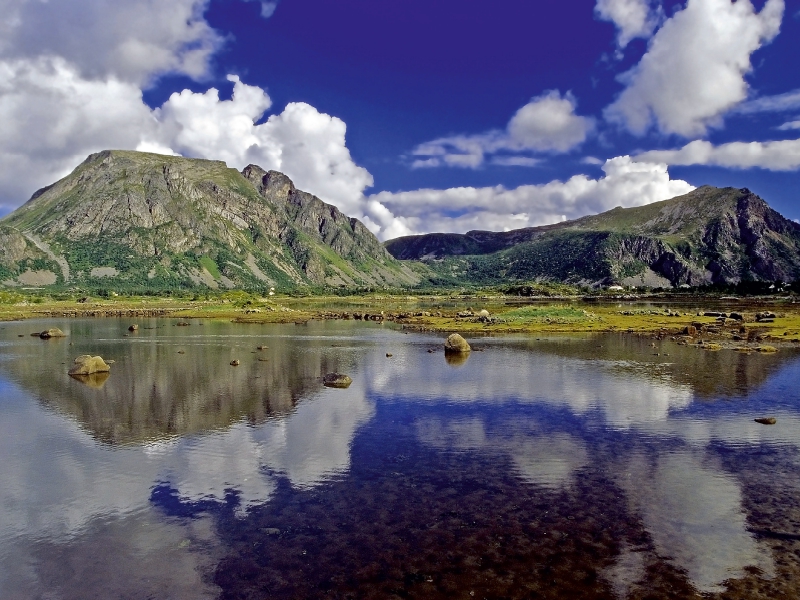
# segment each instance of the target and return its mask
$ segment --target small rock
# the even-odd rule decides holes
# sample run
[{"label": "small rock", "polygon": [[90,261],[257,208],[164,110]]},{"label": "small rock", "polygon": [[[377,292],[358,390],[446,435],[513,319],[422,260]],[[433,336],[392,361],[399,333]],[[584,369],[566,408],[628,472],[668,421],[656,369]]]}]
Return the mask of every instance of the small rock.
[{"label": "small rock", "polygon": [[184,350],[180,350],[176,353],[181,354],[185,354],[185,351]]},{"label": "small rock", "polygon": [[240,360],[236,359],[235,359],[230,362],[231,367],[232,366],[239,366],[240,364]]},{"label": "small rock", "polygon": [[348,376],[344,374],[336,373],[330,373],[325,375],[323,379],[323,383],[326,387],[339,388],[347,388],[352,384],[352,379]]},{"label": "small rock", "polygon": [[689,325],[684,328],[683,333],[684,335],[695,336],[697,335],[697,329],[694,325]]},{"label": "small rock", "polygon": [[280,530],[276,528],[262,528],[262,532],[268,535],[280,535]]},{"label": "small rock", "polygon": [[490,313],[486,310],[484,309],[480,311],[479,311],[477,315],[477,316],[482,317],[490,317]]},{"label": "small rock", "polygon": [[458,334],[451,334],[447,339],[444,345],[445,353],[467,353],[471,351],[471,347],[463,337]]},{"label": "small rock", "polygon": [[138,331],[139,327],[138,324],[133,324],[128,327],[129,332],[130,331],[133,332]]},{"label": "small rock", "polygon": [[66,337],[66,334],[58,328],[51,328],[40,333],[39,336],[42,339],[61,338]]},{"label": "small rock", "polygon": [[257,351],[258,350],[262,351],[268,349],[268,347],[266,346],[261,345],[257,347]]},{"label": "small rock", "polygon": [[754,419],[755,422],[766,425],[775,425],[777,422],[776,418],[772,417],[766,417],[764,418],[758,418]]},{"label": "small rock", "polygon": [[177,326],[182,327],[190,326],[190,323],[186,322],[179,322],[175,325]]},{"label": "small rock", "polygon": [[389,358],[393,356],[394,355],[390,353],[386,353],[386,357]]}]

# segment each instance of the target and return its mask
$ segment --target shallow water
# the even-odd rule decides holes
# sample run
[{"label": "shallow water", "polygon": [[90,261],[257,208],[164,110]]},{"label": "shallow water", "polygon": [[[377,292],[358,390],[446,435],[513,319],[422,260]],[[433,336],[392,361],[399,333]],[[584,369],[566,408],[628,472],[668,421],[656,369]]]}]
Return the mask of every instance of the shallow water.
[{"label": "shallow water", "polygon": [[[704,351],[671,343],[616,335],[473,339],[475,350],[465,362],[445,360],[440,337],[407,333],[380,324],[311,321],[306,325],[247,325],[208,321],[177,328],[175,320],[139,320],[140,331],[128,334],[129,321],[102,319],[0,323],[0,598],[673,598],[677,597],[798,598],[800,584],[800,355],[787,349],[771,356]],[[110,376],[80,382],[65,375],[71,361],[83,353],[115,360]],[[320,377],[333,370],[349,374],[354,382],[348,390],[323,388]],[[70,337],[43,341],[28,334],[57,325]],[[775,415],[778,425],[764,427],[752,419]]]}]

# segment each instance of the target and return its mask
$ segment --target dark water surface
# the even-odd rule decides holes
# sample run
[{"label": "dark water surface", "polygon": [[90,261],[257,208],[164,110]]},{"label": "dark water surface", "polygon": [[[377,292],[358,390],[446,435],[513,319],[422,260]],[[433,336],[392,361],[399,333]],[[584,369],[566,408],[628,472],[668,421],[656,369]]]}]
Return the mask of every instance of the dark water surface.
[{"label": "dark water surface", "polygon": [[[799,598],[800,590],[800,354],[785,349],[772,356],[710,352],[647,339],[614,335],[546,338],[512,337],[476,340],[477,351],[461,364],[444,359],[441,336],[409,334],[377,324],[334,322],[264,326],[198,321],[180,328],[171,320],[140,320],[138,333],[127,335],[128,320],[97,320],[0,323],[0,598],[82,599],[87,598],[588,598]],[[110,376],[82,382],[65,375],[75,356],[89,353],[115,360]],[[323,388],[320,377],[333,370],[349,374],[354,382],[348,390]],[[28,334],[55,325],[70,337],[43,341]],[[764,415],[778,418],[774,427],[753,422]]]}]

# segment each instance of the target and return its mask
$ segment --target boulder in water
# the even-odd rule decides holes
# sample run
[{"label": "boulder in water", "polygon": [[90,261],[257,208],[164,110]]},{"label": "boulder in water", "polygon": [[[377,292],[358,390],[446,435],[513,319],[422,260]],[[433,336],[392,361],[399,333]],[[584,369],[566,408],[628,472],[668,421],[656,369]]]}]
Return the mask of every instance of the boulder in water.
[{"label": "boulder in water", "polygon": [[110,367],[100,356],[82,355],[75,359],[73,367],[69,370],[69,374],[75,376],[90,375],[98,373],[106,373],[110,372]]},{"label": "boulder in water", "polygon": [[42,339],[60,338],[67,337],[64,332],[57,328],[50,328],[40,333],[39,336]]},{"label": "boulder in water", "polygon": [[348,376],[344,374],[336,373],[330,373],[325,375],[323,379],[323,383],[326,387],[341,388],[348,388],[352,383],[352,379]]},{"label": "boulder in water", "polygon": [[451,334],[446,341],[444,347],[446,353],[467,353],[471,352],[471,347],[461,335],[457,334]]}]

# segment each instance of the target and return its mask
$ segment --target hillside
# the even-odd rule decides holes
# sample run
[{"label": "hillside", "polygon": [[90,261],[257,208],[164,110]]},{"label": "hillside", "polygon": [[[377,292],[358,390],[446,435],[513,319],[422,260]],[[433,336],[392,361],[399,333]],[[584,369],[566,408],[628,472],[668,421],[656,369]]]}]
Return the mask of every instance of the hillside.
[{"label": "hillside", "polygon": [[272,287],[284,290],[305,286],[368,287],[411,285],[418,280],[411,270],[390,256],[373,234],[358,220],[347,217],[336,208],[297,188],[287,176],[251,164],[240,173],[221,162],[126,151],[106,151],[91,155],[67,177],[35,193],[28,202],[0,221],[0,282],[6,285],[59,285],[139,290],[184,287],[262,289]]},{"label": "hillside", "polygon": [[794,281],[800,278],[800,225],[783,217],[749,190],[704,186],[686,195],[636,208],[617,208],[601,214],[559,224],[498,233],[472,230],[466,234],[432,234],[399,238],[385,243],[389,252],[398,259],[423,261],[437,272],[440,282],[467,281],[486,284],[518,280],[550,280],[577,283],[617,283],[655,287],[671,285],[735,284],[744,281]]}]

